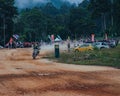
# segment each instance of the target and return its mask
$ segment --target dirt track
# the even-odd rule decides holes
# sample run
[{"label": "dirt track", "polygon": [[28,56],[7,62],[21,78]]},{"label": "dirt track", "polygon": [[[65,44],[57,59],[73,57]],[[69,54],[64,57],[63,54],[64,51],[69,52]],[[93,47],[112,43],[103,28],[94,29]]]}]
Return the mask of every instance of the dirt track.
[{"label": "dirt track", "polygon": [[71,65],[57,63],[40,58],[45,55],[46,51],[43,50],[39,56],[36,60],[32,60],[31,53],[32,55],[32,49],[3,49],[1,50],[0,51],[0,96],[120,96],[120,70],[108,67],[89,66],[85,66]]}]

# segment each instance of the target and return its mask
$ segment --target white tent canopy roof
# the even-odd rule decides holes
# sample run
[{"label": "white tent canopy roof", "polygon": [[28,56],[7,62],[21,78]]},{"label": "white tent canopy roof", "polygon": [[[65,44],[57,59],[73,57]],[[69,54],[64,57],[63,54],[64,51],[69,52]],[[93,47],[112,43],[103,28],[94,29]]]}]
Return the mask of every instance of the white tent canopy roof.
[{"label": "white tent canopy roof", "polygon": [[62,41],[60,40],[62,39],[57,38],[53,41],[58,42]]}]

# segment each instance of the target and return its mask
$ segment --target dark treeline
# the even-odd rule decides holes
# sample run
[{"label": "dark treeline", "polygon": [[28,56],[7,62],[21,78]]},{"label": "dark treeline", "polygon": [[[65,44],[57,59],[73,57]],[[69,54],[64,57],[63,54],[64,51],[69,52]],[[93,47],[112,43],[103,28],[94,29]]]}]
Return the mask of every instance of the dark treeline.
[{"label": "dark treeline", "polygon": [[120,22],[120,0],[85,0],[80,4],[77,6],[68,4],[63,2],[63,4],[58,8],[57,8],[51,3],[47,3],[46,5],[32,8],[28,8],[20,10],[19,10],[15,7],[14,6],[14,0],[0,0],[0,44],[4,45],[3,44],[8,42],[9,38],[14,34],[16,34],[20,35],[20,39],[23,41],[28,41],[30,42],[43,40],[44,41],[48,41],[48,35],[52,35],[53,33],[56,37],[56,35],[60,35],[63,40],[67,39],[69,35],[71,39],[77,39],[85,37],[89,37],[93,32],[96,36],[103,37],[106,32],[110,37],[116,37],[120,36],[120,26],[119,28]]}]

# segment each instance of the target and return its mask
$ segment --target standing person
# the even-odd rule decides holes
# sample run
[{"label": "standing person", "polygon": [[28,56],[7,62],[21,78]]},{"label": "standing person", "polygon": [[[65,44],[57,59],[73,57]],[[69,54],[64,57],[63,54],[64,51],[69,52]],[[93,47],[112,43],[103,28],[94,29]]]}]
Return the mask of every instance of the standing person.
[{"label": "standing person", "polygon": [[67,46],[68,48],[68,52],[70,52],[70,37],[69,36],[67,42],[68,42]]},{"label": "standing person", "polygon": [[68,52],[70,52],[70,42],[68,42]]},{"label": "standing person", "polygon": [[11,37],[8,44],[9,44],[8,47],[11,48],[13,47],[13,38]]}]

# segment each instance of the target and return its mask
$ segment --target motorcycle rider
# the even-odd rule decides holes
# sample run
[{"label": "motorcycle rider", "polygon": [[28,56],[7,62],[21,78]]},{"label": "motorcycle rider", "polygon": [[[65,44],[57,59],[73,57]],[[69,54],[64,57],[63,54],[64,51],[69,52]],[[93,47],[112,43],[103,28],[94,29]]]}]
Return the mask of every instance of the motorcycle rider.
[{"label": "motorcycle rider", "polygon": [[38,43],[34,43],[33,45],[33,49],[39,49],[39,47]]},{"label": "motorcycle rider", "polygon": [[33,51],[37,51],[37,56],[39,53],[40,47],[38,43],[34,43],[33,46]]}]

